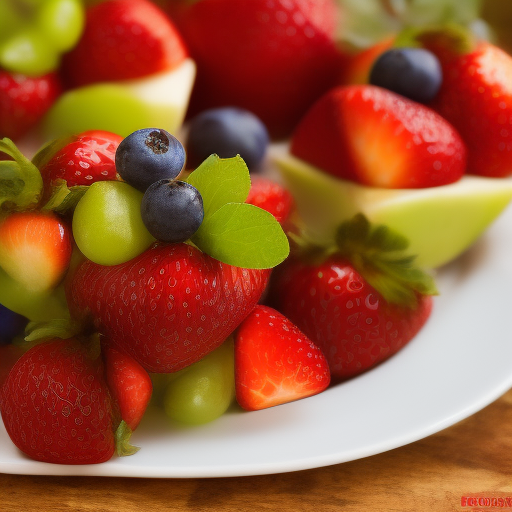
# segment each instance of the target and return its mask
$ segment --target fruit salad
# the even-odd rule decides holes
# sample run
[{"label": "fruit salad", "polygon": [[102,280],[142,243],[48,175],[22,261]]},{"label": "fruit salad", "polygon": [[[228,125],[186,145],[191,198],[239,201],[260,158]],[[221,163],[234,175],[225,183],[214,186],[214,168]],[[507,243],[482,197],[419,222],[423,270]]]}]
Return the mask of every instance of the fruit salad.
[{"label": "fruit salad", "polygon": [[[512,57],[494,43],[491,29],[478,19],[478,3],[438,2],[441,11],[421,11],[421,2],[411,2],[408,9],[389,6],[373,28],[354,2],[329,0],[168,0],[33,1],[7,0],[0,8],[0,23],[11,20],[0,38],[0,408],[5,429],[15,446],[33,460],[58,464],[94,464],[137,453],[130,440],[151,402],[177,424],[192,426],[215,421],[231,407],[255,411],[310,397],[369,371],[395,354],[419,333],[436,307],[435,271],[471,246],[512,200]],[[363,2],[379,13],[385,2]],[[451,9],[450,25],[441,19]]]}]

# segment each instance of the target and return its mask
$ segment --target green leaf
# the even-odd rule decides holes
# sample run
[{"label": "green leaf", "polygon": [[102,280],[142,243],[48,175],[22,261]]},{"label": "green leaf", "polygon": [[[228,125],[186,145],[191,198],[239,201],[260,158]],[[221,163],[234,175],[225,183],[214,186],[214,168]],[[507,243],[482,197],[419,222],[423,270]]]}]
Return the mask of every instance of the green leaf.
[{"label": "green leaf", "polygon": [[14,160],[0,161],[0,207],[9,210],[23,210],[36,207],[41,197],[43,188],[43,184],[40,172],[18,149],[10,139],[6,138],[0,140],[0,151],[10,156]]},{"label": "green leaf", "polygon": [[375,288],[388,302],[414,308],[417,302],[417,293],[432,295],[438,294],[433,277],[425,271],[415,266],[416,255],[407,253],[409,242],[405,237],[383,225],[372,225],[364,215],[358,214],[351,219],[341,224],[336,232],[336,242],[339,255],[349,260],[355,268],[371,286]]},{"label": "green leaf", "polygon": [[206,218],[227,203],[242,203],[247,199],[251,184],[249,172],[247,166],[242,158],[238,155],[232,158],[222,159],[217,155],[214,154],[209,157],[195,170],[190,175],[186,181],[199,190],[203,200],[204,214]]},{"label": "green leaf", "polygon": [[52,140],[43,145],[32,158],[32,162],[37,168],[41,170],[55,154],[58,151],[64,147],[69,143],[77,137],[70,136]]},{"label": "green leaf", "polygon": [[138,452],[140,448],[130,444],[130,439],[132,434],[132,430],[123,419],[120,424],[115,433],[116,447],[116,454],[119,456],[127,456],[132,455]]},{"label": "green leaf", "polygon": [[221,207],[213,214],[205,218],[199,229],[192,237],[192,241],[204,252],[224,263],[239,267],[261,269],[274,267],[283,261],[289,255],[289,245],[288,240],[280,225],[270,213],[258,207],[244,203],[228,203]]},{"label": "green leaf", "polygon": [[83,196],[89,187],[85,185],[79,186],[68,187],[66,180],[61,179],[56,180],[52,194],[49,200],[41,210],[44,211],[54,211],[60,214],[64,214],[74,209],[76,205]]}]

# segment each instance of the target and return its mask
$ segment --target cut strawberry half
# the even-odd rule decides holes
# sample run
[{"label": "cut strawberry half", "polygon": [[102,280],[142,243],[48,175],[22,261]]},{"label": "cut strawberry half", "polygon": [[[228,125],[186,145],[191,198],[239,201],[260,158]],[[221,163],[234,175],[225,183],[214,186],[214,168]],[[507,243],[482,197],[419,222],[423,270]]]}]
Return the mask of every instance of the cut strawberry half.
[{"label": "cut strawberry half", "polygon": [[152,394],[152,382],[146,370],[130,356],[108,346],[103,348],[103,354],[105,365],[107,383],[111,393],[118,407],[121,418],[128,426],[132,431],[136,429],[143,416]]},{"label": "cut strawberry half", "polygon": [[241,324],[235,335],[235,376],[236,398],[241,407],[247,410],[257,410],[289,402],[314,395],[326,389],[331,381],[327,361],[319,348],[315,345],[289,320],[279,312],[266,306],[258,305],[248,317]]},{"label": "cut strawberry half", "polygon": [[466,148],[456,130],[445,120],[430,108],[378,87],[365,85],[334,88],[317,102],[299,124],[292,138],[291,147],[292,154],[337,177],[376,187],[387,188],[421,188],[439,186],[454,182],[461,178],[466,168]]},{"label": "cut strawberry half", "polygon": [[70,260],[72,248],[70,231],[67,225],[55,215],[33,211],[29,212],[13,213],[0,223],[0,265],[12,278],[21,283],[29,290],[33,292],[42,292],[50,289],[59,283],[68,267]]}]

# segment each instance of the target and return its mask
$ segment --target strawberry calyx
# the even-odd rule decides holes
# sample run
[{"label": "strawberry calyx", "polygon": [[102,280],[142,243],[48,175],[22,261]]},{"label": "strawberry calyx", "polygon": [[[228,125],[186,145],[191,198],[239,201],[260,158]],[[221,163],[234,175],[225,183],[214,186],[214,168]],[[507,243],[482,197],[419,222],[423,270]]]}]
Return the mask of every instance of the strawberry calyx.
[{"label": "strawberry calyx", "polygon": [[140,447],[135,446],[130,443],[131,436],[133,432],[132,430],[124,420],[121,421],[115,433],[115,444],[116,454],[119,456],[128,456],[132,455],[136,453],[140,450]]},{"label": "strawberry calyx", "polygon": [[405,237],[384,225],[372,225],[364,215],[359,213],[352,218],[340,224],[336,232],[334,243],[323,245],[315,241],[308,234],[290,235],[295,244],[295,252],[299,254],[300,258],[314,265],[318,265],[329,257],[334,256],[349,261],[356,271],[362,275],[366,281],[382,295],[387,302],[415,309],[418,301],[418,295],[434,295],[438,293],[433,277],[429,273],[414,265],[415,256],[407,253],[409,242]]},{"label": "strawberry calyx", "polygon": [[57,179],[52,186],[52,192],[49,199],[41,209],[41,210],[46,212],[51,211],[61,214],[65,214],[73,210],[85,193],[89,187],[88,185],[76,185],[69,188],[65,179]]},{"label": "strawberry calyx", "polygon": [[35,208],[38,204],[42,195],[43,189],[43,183],[41,175],[37,167],[21,153],[14,143],[9,138],[4,138],[0,140],[0,152],[7,155],[12,159],[0,161],[0,209],[11,211],[21,211]]},{"label": "strawberry calyx", "polygon": [[468,29],[462,26],[454,24],[447,24],[443,25],[437,25],[407,28],[398,34],[393,43],[393,47],[420,47],[428,49],[437,55],[446,56],[446,57],[462,55],[470,53],[476,46],[476,38]]}]

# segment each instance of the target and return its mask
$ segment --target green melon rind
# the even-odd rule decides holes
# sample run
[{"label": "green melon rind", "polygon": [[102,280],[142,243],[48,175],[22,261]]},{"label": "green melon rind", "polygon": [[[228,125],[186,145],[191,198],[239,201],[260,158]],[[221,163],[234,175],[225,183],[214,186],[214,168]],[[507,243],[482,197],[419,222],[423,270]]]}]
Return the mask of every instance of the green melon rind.
[{"label": "green melon rind", "polygon": [[333,177],[297,158],[282,148],[271,155],[276,164],[285,183],[295,197],[300,214],[320,239],[329,240],[333,238],[336,227],[343,221],[361,212],[373,223],[384,224],[408,238],[410,244],[409,253],[417,255],[417,264],[427,268],[436,268],[450,262],[471,246],[507,206],[512,199],[512,178],[487,178],[469,175],[452,184],[438,187],[419,189],[384,189],[365,186]]}]

